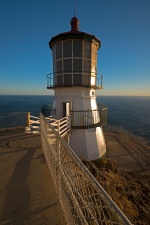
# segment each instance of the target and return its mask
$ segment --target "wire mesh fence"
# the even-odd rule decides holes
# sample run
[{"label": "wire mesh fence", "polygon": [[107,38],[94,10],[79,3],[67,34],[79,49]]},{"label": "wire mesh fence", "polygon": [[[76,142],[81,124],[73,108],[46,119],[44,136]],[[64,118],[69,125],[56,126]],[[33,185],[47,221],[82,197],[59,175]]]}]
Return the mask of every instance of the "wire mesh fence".
[{"label": "wire mesh fence", "polygon": [[122,127],[117,127],[108,125],[103,128],[105,136],[111,134],[111,135],[116,137],[114,142],[116,147],[117,146],[119,142],[121,146],[123,146],[124,151],[123,153],[120,147],[119,151],[115,155],[113,152],[115,151],[110,151],[109,149],[109,145],[112,145],[113,141],[110,142],[107,146],[107,157],[115,161],[117,165],[118,170],[121,171],[135,171],[149,169],[150,167],[150,146],[147,141],[146,141],[142,138],[131,133]]},{"label": "wire mesh fence", "polygon": [[136,146],[140,149],[141,146],[144,146],[146,148],[150,148],[150,144],[140,136],[136,135],[133,134],[124,128],[120,126],[107,125],[103,127],[104,132],[112,133],[110,132],[119,133],[123,135],[129,139],[130,139],[138,145]]},{"label": "wire mesh fence", "polygon": [[28,125],[28,114],[30,113],[26,112],[16,112],[14,113],[4,113],[0,114],[0,129],[6,128],[19,127],[24,127]]},{"label": "wire mesh fence", "polygon": [[88,170],[82,163],[78,157],[74,153],[70,147],[66,143],[55,130],[52,125],[48,123],[42,114],[40,116],[40,128],[42,145],[47,163],[50,171],[51,176],[53,180],[58,198],[63,212],[66,224],[71,225],[84,225],[120,225],[131,224],[130,222],[113,201],[98,182],[95,179]]},{"label": "wire mesh fence", "polygon": [[143,151],[135,152],[137,153],[124,154],[108,156],[110,159],[116,162],[117,168],[120,171],[138,171],[145,170],[150,168],[150,152],[145,150],[143,153]]}]

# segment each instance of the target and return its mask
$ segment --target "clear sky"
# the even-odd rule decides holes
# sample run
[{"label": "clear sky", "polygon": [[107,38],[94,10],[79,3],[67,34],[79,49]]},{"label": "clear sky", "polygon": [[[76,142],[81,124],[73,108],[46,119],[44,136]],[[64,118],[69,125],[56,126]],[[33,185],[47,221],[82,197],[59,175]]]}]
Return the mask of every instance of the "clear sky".
[{"label": "clear sky", "polygon": [[[106,95],[131,95],[150,96],[150,0],[76,0],[76,15],[80,22],[79,30],[94,35],[100,39],[102,44],[98,54],[98,72],[104,75],[103,84],[104,89],[97,94]],[[53,93],[46,89],[46,74],[52,72],[52,58],[48,43],[51,38],[56,35],[70,30],[70,21],[74,14],[74,0],[69,0],[0,0],[0,94],[44,94],[48,95]]]}]

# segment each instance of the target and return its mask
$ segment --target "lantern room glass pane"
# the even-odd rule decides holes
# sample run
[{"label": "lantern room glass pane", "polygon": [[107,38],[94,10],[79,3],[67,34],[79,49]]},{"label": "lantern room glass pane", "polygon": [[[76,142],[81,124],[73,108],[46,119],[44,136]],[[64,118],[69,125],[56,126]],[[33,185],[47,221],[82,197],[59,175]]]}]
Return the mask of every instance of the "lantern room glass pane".
[{"label": "lantern room glass pane", "polygon": [[72,86],[72,74],[64,74],[64,85],[67,86]]},{"label": "lantern room glass pane", "polygon": [[62,60],[58,60],[57,62],[56,60],[56,72],[58,73],[62,72]]},{"label": "lantern room glass pane", "polygon": [[82,74],[73,74],[73,84],[78,86],[82,86]]},{"label": "lantern room glass pane", "polygon": [[84,58],[91,59],[91,42],[85,41],[84,42]]},{"label": "lantern room glass pane", "polygon": [[64,72],[66,73],[67,72],[71,72],[72,70],[72,59],[65,59],[63,60],[64,68]]},{"label": "lantern room glass pane", "polygon": [[84,74],[83,77],[83,85],[88,86],[90,86],[90,82],[91,76],[90,75]]},{"label": "lantern room glass pane", "polygon": [[95,61],[97,60],[97,49],[95,45],[93,43],[92,46],[92,60]]},{"label": "lantern room glass pane", "polygon": [[63,84],[63,78],[62,74],[58,75],[56,77],[56,85],[58,86],[62,86]]},{"label": "lantern room glass pane", "polygon": [[83,65],[83,71],[89,74],[91,73],[91,60],[85,59],[84,58]]},{"label": "lantern room glass pane", "polygon": [[72,56],[72,40],[66,40],[68,41],[64,41],[63,44],[63,58],[73,57]]},{"label": "lantern room glass pane", "polygon": [[82,55],[82,40],[74,40],[73,43],[73,57],[80,57],[81,59]]},{"label": "lantern room glass pane", "polygon": [[92,61],[91,70],[91,75],[94,76],[96,75],[96,62],[94,61]]},{"label": "lantern room glass pane", "polygon": [[53,65],[53,73],[57,72],[56,71],[56,62],[54,62]]},{"label": "lantern room glass pane", "polygon": [[82,72],[82,59],[73,59],[73,71],[76,72]]},{"label": "lantern room glass pane", "polygon": [[62,57],[62,42],[60,42],[56,44],[56,60],[63,58]]},{"label": "lantern room glass pane", "polygon": [[55,44],[52,48],[53,59],[53,63],[56,59],[56,46]]}]

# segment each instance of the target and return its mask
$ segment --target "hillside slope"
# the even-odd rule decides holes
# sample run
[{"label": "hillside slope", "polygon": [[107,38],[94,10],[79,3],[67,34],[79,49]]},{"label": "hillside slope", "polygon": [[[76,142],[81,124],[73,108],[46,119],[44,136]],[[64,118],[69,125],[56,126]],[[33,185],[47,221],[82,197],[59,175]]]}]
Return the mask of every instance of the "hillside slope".
[{"label": "hillside slope", "polygon": [[136,225],[146,225],[150,224],[150,170],[139,172],[120,172],[117,170],[116,163],[107,158],[99,159],[90,162],[86,162],[88,161],[82,160],[82,161],[89,170],[111,197],[132,223]]}]

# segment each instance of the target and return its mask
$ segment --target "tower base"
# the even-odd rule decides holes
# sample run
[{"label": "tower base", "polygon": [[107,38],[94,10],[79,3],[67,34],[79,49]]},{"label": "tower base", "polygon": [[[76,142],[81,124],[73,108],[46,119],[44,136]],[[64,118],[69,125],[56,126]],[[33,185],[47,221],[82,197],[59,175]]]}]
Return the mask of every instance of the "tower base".
[{"label": "tower base", "polygon": [[106,153],[106,146],[103,131],[101,127],[95,127],[97,128],[83,129],[73,129],[70,137],[69,138],[69,146],[71,147],[78,157],[83,158],[88,161],[94,160],[95,159],[102,158]]}]

